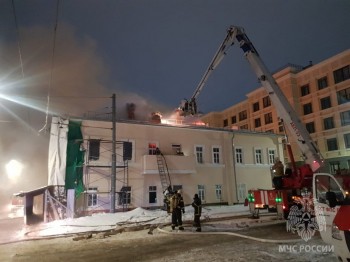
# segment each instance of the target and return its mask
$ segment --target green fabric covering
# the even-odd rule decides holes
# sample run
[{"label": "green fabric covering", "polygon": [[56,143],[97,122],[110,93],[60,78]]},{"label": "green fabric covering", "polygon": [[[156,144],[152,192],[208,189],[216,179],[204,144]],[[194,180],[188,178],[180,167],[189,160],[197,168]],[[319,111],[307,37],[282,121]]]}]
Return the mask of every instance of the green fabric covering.
[{"label": "green fabric covering", "polygon": [[84,152],[80,150],[80,147],[83,142],[83,139],[81,131],[81,122],[75,121],[69,121],[68,137],[67,152],[66,175],[65,184],[66,190],[71,189],[75,189],[75,193],[76,197],[80,195],[84,190],[83,177]]}]

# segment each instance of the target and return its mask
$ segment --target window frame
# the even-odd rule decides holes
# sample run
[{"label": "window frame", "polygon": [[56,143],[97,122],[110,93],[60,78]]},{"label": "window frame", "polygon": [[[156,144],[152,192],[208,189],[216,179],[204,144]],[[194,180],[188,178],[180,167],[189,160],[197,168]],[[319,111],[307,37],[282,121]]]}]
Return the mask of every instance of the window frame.
[{"label": "window frame", "polygon": [[336,137],[332,137],[334,138],[330,138],[326,139],[327,151],[335,151],[339,150],[338,142]]},{"label": "window frame", "polygon": [[310,94],[310,88],[309,84],[306,84],[301,86],[300,87],[301,98],[302,97]]},{"label": "window frame", "polygon": [[221,147],[219,146],[212,146],[212,163],[215,164],[220,164],[221,160]]},{"label": "window frame", "polygon": [[216,184],[215,187],[215,191],[216,199],[220,201],[222,201],[222,185],[220,185]]},{"label": "window frame", "polygon": [[[204,162],[204,146],[202,145],[195,145],[195,150],[196,160],[198,164],[203,164]],[[196,149],[199,149],[200,147],[201,151]]]},{"label": "window frame", "polygon": [[323,119],[323,122],[324,130],[329,130],[335,128],[334,121],[334,119],[332,115],[331,117],[327,117]]},{"label": "window frame", "polygon": [[263,96],[263,108],[267,108],[267,107],[271,106],[271,100],[269,96],[265,96],[264,98]]},{"label": "window frame", "polygon": [[252,104],[253,112],[256,112],[260,110],[260,104],[258,100],[257,102],[256,102]]},{"label": "window frame", "polygon": [[313,113],[313,109],[311,101],[310,103],[303,104],[303,115],[307,115]]},{"label": "window frame", "polygon": [[255,148],[254,149],[254,158],[255,164],[257,164],[262,165],[263,163],[263,152],[262,148],[257,147]]},{"label": "window frame", "polygon": [[350,125],[350,110],[346,111],[345,111],[338,113],[340,114],[341,126],[345,126]]},{"label": "window frame", "polygon": [[159,142],[148,142],[148,155],[157,155],[156,150],[159,146],[158,143]]},{"label": "window frame", "polygon": [[255,118],[254,121],[254,127],[257,128],[261,127],[261,118],[259,117],[257,118]]},{"label": "window frame", "polygon": [[311,122],[305,123],[305,126],[306,128],[310,135],[311,134],[316,132],[315,127],[315,122],[313,121]]},{"label": "window frame", "polygon": [[[241,164],[245,163],[243,161],[243,147],[235,147],[235,160],[236,164]],[[237,151],[240,150],[240,152]]]},{"label": "window frame", "polygon": [[[151,204],[157,204],[157,186],[149,186],[148,193],[149,191],[149,197],[148,201],[149,199],[148,203]],[[155,202],[150,201],[152,200]]]},{"label": "window frame", "polygon": [[345,103],[349,103],[350,101],[350,87],[346,88],[345,88],[341,90],[337,91],[337,99],[338,105],[345,104]]},{"label": "window frame", "polygon": [[321,110],[324,110],[332,107],[331,98],[330,96],[326,96],[328,97],[324,97],[320,99],[320,106]]},{"label": "window frame", "polygon": [[93,208],[98,206],[98,187],[89,187],[87,191],[87,207],[89,208]]},{"label": "window frame", "polygon": [[265,125],[268,124],[274,123],[273,122],[273,117],[272,112],[270,112],[265,114],[264,115],[264,119]]},{"label": "window frame", "polygon": [[350,65],[348,65],[333,71],[334,83],[336,84],[347,80],[350,79]]},{"label": "window frame", "polygon": [[[273,165],[275,161],[276,155],[276,149],[272,148],[268,148],[267,151],[268,159],[268,163],[269,165]],[[273,154],[270,153],[273,152]]]},{"label": "window frame", "polygon": [[343,135],[344,141],[344,145],[346,149],[350,149],[350,133],[346,133],[344,134]]},{"label": "window frame", "polygon": [[317,81],[318,90],[321,90],[327,87],[328,87],[328,80],[327,76],[326,76],[319,78]]},{"label": "window frame", "polygon": [[197,185],[198,195],[201,200],[201,201],[205,201],[205,186],[203,185]]}]

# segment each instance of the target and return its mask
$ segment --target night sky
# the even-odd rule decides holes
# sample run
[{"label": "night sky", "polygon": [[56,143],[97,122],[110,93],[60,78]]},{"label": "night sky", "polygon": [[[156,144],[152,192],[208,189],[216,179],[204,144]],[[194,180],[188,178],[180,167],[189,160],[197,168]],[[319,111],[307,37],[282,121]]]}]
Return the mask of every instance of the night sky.
[{"label": "night sky", "polygon": [[[14,158],[20,158],[31,167],[30,181],[35,176],[41,176],[41,185],[46,178],[47,136],[37,132],[45,125],[47,102],[47,96],[51,97],[49,107],[50,114],[77,115],[110,107],[112,94],[116,92],[118,113],[122,117],[125,113],[125,103],[136,103],[136,116],[144,118],[152,111],[170,112],[176,108],[182,99],[191,97],[217,49],[225,37],[227,28],[231,25],[242,26],[269,69],[274,71],[290,62],[304,66],[310,62],[317,63],[350,48],[350,0],[287,0],[283,1],[261,0],[71,0],[40,0],[0,0],[0,166]],[[215,70],[198,98],[199,110],[203,112],[220,111],[245,99],[245,95],[260,86],[239,48],[234,45],[219,67]],[[32,172],[35,165],[24,156],[45,154],[38,172]],[[18,139],[24,135],[37,145]],[[1,166],[0,171],[0,183],[3,176]],[[19,100],[27,106],[18,106]],[[19,131],[23,131],[18,136],[13,130]],[[44,146],[39,148],[41,139]]]}]

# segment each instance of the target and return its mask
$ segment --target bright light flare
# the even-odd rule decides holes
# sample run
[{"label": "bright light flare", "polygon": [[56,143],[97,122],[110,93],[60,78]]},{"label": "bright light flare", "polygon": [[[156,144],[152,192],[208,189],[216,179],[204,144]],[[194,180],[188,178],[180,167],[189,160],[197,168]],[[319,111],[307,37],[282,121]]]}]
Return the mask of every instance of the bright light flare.
[{"label": "bright light flare", "polygon": [[38,111],[45,112],[45,109],[43,109],[41,101],[37,101],[31,100],[29,98],[17,96],[11,96],[3,94],[0,93],[0,98],[17,104],[34,109]]},{"label": "bright light flare", "polygon": [[17,179],[21,174],[23,169],[23,165],[19,162],[16,160],[12,160],[7,164],[6,165],[6,171],[9,178],[13,180]]}]

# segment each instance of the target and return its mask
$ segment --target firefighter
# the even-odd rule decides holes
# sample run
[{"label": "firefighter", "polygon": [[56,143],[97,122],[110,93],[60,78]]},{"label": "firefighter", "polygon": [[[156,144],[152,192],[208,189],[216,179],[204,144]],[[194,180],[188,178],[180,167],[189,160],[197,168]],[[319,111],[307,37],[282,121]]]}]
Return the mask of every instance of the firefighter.
[{"label": "firefighter", "polygon": [[276,189],[281,189],[283,183],[282,178],[284,174],[284,166],[280,160],[278,159],[276,159],[275,163],[272,167],[273,175],[274,173],[273,182]]},{"label": "firefighter", "polygon": [[170,210],[172,214],[172,226],[171,224],[172,230],[175,230],[176,227],[179,227],[179,230],[184,230],[183,226],[182,225],[182,213],[184,214],[185,212],[184,203],[183,199],[181,195],[181,190],[179,190],[171,197],[170,202]]},{"label": "firefighter", "polygon": [[196,232],[201,232],[201,226],[200,221],[201,213],[202,209],[201,200],[198,196],[198,194],[195,194],[193,199],[192,206],[194,209],[194,221],[193,226],[196,227]]}]

